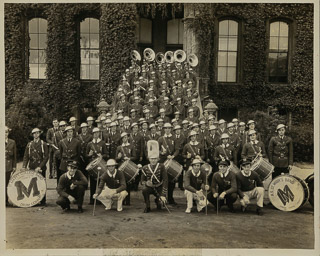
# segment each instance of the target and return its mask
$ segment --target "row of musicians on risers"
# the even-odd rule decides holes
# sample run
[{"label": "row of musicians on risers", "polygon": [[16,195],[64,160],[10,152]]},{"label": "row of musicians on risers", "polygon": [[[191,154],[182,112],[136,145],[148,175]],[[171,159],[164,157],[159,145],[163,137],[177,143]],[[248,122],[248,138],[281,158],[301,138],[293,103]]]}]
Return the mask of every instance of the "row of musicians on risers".
[{"label": "row of musicians on risers", "polygon": [[[256,214],[262,215],[264,189],[258,174],[250,170],[252,161],[248,160],[241,161],[241,171],[236,174],[229,170],[229,162],[222,160],[218,163],[219,171],[214,174],[212,179],[211,190],[207,179],[206,173],[200,169],[202,161],[198,159],[194,159],[184,178],[185,188],[185,194],[187,201],[187,206],[186,213],[191,213],[194,199],[199,213],[208,203],[205,197],[205,191],[212,193],[211,201],[218,211],[225,202],[231,212],[235,212],[233,205],[239,196],[240,197],[241,211],[244,212],[251,199],[257,198],[257,203]],[[168,182],[168,176],[163,164],[159,162],[159,155],[149,155],[149,159],[150,163],[142,168],[142,174],[141,182],[143,186],[142,193],[144,197],[145,205],[144,213],[151,212],[150,201],[150,194],[154,195],[157,209],[161,210],[161,205],[167,202],[166,198]],[[68,171],[60,177],[57,189],[59,197],[56,203],[61,206],[64,212],[70,210],[70,204],[77,204],[79,213],[83,212],[82,205],[87,184],[87,180],[80,170],[77,170],[77,161],[68,161],[67,165]],[[97,191],[93,196],[104,204],[106,210],[110,210],[114,201],[117,201],[117,211],[123,211],[122,203],[127,195],[125,178],[123,172],[116,170],[117,162],[113,159],[109,159],[106,164],[108,169],[101,177]]]}]

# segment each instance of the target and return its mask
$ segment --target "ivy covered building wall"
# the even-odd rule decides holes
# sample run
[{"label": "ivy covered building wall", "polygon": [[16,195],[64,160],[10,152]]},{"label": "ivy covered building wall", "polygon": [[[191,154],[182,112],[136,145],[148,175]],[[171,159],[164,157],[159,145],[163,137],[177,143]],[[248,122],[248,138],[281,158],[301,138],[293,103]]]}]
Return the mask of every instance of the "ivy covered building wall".
[{"label": "ivy covered building wall", "polygon": [[[120,3],[64,4],[13,4],[5,4],[5,49],[6,123],[13,129],[12,134],[22,152],[28,138],[28,131],[35,126],[45,129],[51,125],[52,118],[66,119],[75,114],[82,122],[88,114],[96,114],[96,107],[102,95],[111,103],[121,75],[130,64],[130,50],[151,47],[157,52],[183,48],[187,53],[195,53],[199,59],[199,66],[195,69],[199,75],[199,88],[204,105],[211,98],[219,108],[219,118],[229,119],[236,116],[243,120],[255,117],[253,113],[257,110],[264,112],[277,108],[279,113],[290,127],[290,135],[294,137],[297,151],[304,151],[306,156],[298,156],[303,160],[312,160],[313,148],[313,4],[307,4],[124,4]],[[81,61],[80,24],[87,17],[99,19],[99,79],[81,79]],[[45,50],[39,48],[46,56],[46,79],[30,79],[29,58],[29,40],[28,22],[35,17],[47,20],[47,41]],[[270,36],[270,24],[275,22],[288,24],[288,46],[277,53],[282,57],[286,55],[287,71],[286,81],[270,81],[270,40],[276,38]],[[183,27],[183,39],[170,44],[167,37],[167,23],[173,19],[178,19]],[[139,17],[151,22],[151,41],[138,41],[137,36],[137,26],[139,27]],[[223,81],[221,73],[223,69],[228,70],[235,70],[235,80]],[[222,40],[236,41],[236,48],[223,48]],[[222,33],[223,24],[230,24],[226,34]],[[236,23],[238,33],[230,32]],[[279,33],[278,39],[284,35]],[[226,65],[223,60],[229,61]]]}]

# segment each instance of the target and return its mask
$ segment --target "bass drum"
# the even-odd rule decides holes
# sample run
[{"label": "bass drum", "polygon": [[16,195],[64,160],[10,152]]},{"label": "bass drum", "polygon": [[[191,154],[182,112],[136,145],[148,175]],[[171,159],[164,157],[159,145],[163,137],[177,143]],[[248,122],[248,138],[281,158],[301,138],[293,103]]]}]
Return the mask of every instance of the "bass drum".
[{"label": "bass drum", "polygon": [[280,210],[285,211],[292,211],[296,210],[300,208],[308,201],[310,194],[309,189],[307,183],[303,180],[297,177],[287,174],[283,174],[273,179],[269,186],[268,194],[270,201],[274,207]]},{"label": "bass drum", "polygon": [[314,206],[314,174],[312,174],[308,176],[305,180],[308,185],[310,193],[309,202],[312,206],[313,208]]}]

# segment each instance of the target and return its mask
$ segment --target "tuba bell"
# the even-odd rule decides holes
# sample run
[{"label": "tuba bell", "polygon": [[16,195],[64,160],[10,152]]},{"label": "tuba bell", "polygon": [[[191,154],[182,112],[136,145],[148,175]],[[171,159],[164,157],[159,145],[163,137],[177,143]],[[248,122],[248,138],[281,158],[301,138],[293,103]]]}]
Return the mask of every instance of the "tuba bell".
[{"label": "tuba bell", "polygon": [[190,66],[195,67],[198,65],[198,57],[194,54],[190,54],[188,57],[188,62]]},{"label": "tuba bell", "polygon": [[141,56],[139,52],[135,50],[134,49],[131,53],[131,56],[132,60],[136,61],[134,62],[139,61],[141,60]]},{"label": "tuba bell", "polygon": [[165,54],[165,61],[168,63],[173,63],[174,61],[174,53],[171,51],[167,51]]},{"label": "tuba bell", "polygon": [[165,62],[165,57],[163,53],[162,52],[158,52],[156,55],[155,59],[156,59],[157,64],[161,64]]},{"label": "tuba bell", "polygon": [[155,58],[155,52],[150,48],[146,48],[143,53],[144,57],[145,60],[149,62],[152,62]]},{"label": "tuba bell", "polygon": [[174,59],[176,62],[180,62],[180,63],[185,61],[186,59],[186,55],[185,51],[181,50],[176,50],[174,53]]}]

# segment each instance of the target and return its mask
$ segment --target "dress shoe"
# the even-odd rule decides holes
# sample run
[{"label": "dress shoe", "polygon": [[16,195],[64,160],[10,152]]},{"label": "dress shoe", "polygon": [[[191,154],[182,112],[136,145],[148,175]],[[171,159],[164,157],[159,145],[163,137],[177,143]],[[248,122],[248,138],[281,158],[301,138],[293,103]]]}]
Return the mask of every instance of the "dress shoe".
[{"label": "dress shoe", "polygon": [[234,213],[235,213],[235,211],[234,207],[229,207],[229,212]]},{"label": "dress shoe", "polygon": [[79,206],[78,209],[78,213],[83,213],[83,210],[81,206]]},{"label": "dress shoe", "polygon": [[191,208],[187,208],[185,212],[185,213],[189,213],[187,214],[191,213]]},{"label": "dress shoe", "polygon": [[151,211],[150,207],[147,207],[144,209],[144,213],[147,213]]},{"label": "dress shoe", "polygon": [[263,214],[262,208],[258,207],[257,206],[256,213],[257,215],[262,216]]},{"label": "dress shoe", "polygon": [[244,212],[246,211],[246,207],[242,206],[241,207],[241,212],[245,213]]}]

